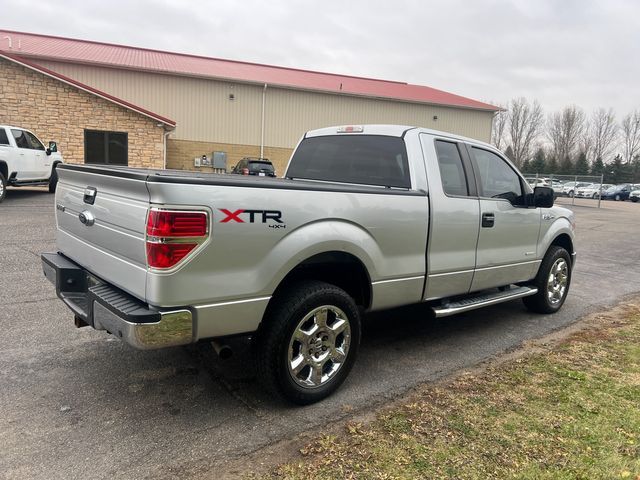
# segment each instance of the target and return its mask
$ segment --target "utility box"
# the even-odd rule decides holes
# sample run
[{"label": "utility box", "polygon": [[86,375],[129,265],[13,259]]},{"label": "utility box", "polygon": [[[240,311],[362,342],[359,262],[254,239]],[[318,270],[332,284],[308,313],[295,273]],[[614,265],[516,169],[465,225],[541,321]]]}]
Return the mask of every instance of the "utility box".
[{"label": "utility box", "polygon": [[219,152],[214,152],[212,153],[213,165],[212,165],[214,169],[222,169],[226,170],[227,162],[227,156],[226,152],[218,151]]}]

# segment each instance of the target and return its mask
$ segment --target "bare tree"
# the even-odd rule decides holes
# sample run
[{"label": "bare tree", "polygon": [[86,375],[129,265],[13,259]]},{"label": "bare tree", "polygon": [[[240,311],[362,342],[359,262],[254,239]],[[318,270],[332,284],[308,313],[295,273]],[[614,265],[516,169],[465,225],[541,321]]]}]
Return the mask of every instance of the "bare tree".
[{"label": "bare tree", "polygon": [[574,105],[565,107],[562,111],[553,113],[549,117],[547,124],[547,135],[552,147],[553,155],[560,161],[571,158],[579,144],[584,132],[585,124],[585,115],[582,109]]},{"label": "bare tree", "polygon": [[535,99],[531,105],[523,96],[519,98],[513,99],[509,102],[508,117],[508,126],[510,141],[514,157],[514,161],[518,166],[522,165],[525,160],[531,158],[531,147],[539,136],[543,122],[543,111],[541,106]]},{"label": "bare tree", "polygon": [[506,134],[508,119],[508,110],[501,105],[497,105],[502,109],[495,113],[493,119],[492,132],[491,143],[498,149],[502,151],[506,146]]},{"label": "bare tree", "polygon": [[594,111],[591,116],[591,120],[588,129],[588,134],[592,148],[593,160],[596,161],[597,159],[606,160],[609,156],[617,138],[618,128],[615,118],[615,114],[612,109],[606,110],[602,107]]},{"label": "bare tree", "polygon": [[640,110],[635,110],[624,117],[621,123],[621,128],[624,153],[624,157],[627,163],[631,163],[636,155],[640,153]]}]

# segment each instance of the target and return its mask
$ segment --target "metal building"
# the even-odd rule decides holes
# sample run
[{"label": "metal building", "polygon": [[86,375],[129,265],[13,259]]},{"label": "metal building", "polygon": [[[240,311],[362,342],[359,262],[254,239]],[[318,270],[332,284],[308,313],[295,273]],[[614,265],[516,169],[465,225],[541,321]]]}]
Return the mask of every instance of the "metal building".
[{"label": "metal building", "polygon": [[[497,107],[425,86],[226,60],[65,38],[0,30],[0,65],[0,70],[12,62],[55,80],[80,88],[86,87],[99,95],[163,119],[157,125],[163,132],[160,146],[154,149],[158,154],[152,165],[170,168],[209,170],[209,167],[194,167],[195,158],[205,156],[210,160],[217,151],[217,160],[225,159],[229,168],[244,156],[262,156],[272,160],[281,174],[293,147],[306,130],[332,125],[348,124],[391,123],[422,126],[451,132],[486,141],[490,140],[492,119]],[[84,151],[66,155],[74,161],[92,161]],[[134,166],[141,163],[129,157],[128,164]],[[59,142],[64,153],[65,139],[60,137]],[[74,108],[72,102],[66,102],[64,108]],[[109,141],[109,132],[105,132],[105,142]],[[12,100],[0,98],[0,103]]]}]

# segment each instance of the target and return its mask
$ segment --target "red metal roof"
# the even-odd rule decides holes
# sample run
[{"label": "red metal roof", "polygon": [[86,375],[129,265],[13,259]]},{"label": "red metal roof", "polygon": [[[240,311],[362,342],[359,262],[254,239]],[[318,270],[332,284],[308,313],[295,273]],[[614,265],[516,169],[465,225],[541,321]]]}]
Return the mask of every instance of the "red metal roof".
[{"label": "red metal roof", "polygon": [[141,114],[166,125],[170,127],[176,127],[175,121],[162,116],[126,101],[65,76],[20,57],[0,50],[0,57],[18,64],[22,65],[27,68],[34,70],[73,86],[92,94],[103,98],[111,102]]},{"label": "red metal roof", "polygon": [[113,67],[221,79],[302,89],[400,100],[423,103],[492,111],[498,111],[498,107],[430,87],[397,82],[303,70],[183,54],[82,40],[4,30],[0,30],[0,50],[14,55],[36,59],[92,64]]}]

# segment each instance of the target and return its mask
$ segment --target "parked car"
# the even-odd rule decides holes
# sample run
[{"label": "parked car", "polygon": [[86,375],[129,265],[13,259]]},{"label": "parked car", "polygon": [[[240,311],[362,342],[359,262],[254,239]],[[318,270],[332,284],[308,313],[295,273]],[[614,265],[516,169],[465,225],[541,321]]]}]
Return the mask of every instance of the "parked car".
[{"label": "parked car", "polygon": [[492,146],[479,141],[429,129],[390,125],[370,125],[326,128],[307,132],[295,149],[284,177],[255,181],[247,176],[206,176],[127,168],[116,169],[87,165],[62,165],[56,199],[57,251],[42,254],[43,273],[55,286],[56,294],[71,308],[77,325],[105,331],[141,350],[213,340],[216,351],[229,351],[224,338],[235,335],[251,335],[257,377],[267,390],[300,404],[309,404],[330,395],[345,380],[355,361],[361,337],[361,313],[423,302],[438,318],[520,298],[531,311],[549,314],[559,311],[568,294],[575,257],[574,242],[575,216],[570,210],[553,205],[553,189],[544,186],[531,189],[512,162]]},{"label": "parked car", "polygon": [[629,184],[622,184],[620,185],[615,185],[611,187],[602,193],[601,198],[607,200],[623,201],[628,199],[632,190],[631,185]]},{"label": "parked car", "polygon": [[547,187],[552,185],[550,185],[550,180],[546,178],[526,177],[526,179],[529,184],[533,189],[537,186],[543,186]]},{"label": "parked car", "polygon": [[579,187],[575,192],[575,196],[578,198],[598,198],[600,194],[608,189],[614,185],[608,184],[593,183],[584,187]]},{"label": "parked car", "polygon": [[49,147],[45,148],[44,144],[30,131],[20,127],[0,125],[0,202],[5,199],[7,186],[48,186],[50,193],[55,192],[57,181],[57,175],[56,166],[63,163],[62,155],[57,151],[57,142],[49,142]]},{"label": "parked car", "polygon": [[640,201],[640,188],[633,190],[630,193],[629,198],[632,202],[636,202]]},{"label": "parked car", "polygon": [[248,175],[253,175],[265,177],[275,177],[276,175],[272,162],[267,159],[257,158],[250,158],[246,157],[239,161],[237,165],[232,170],[231,174]]},{"label": "parked car", "polygon": [[585,187],[589,185],[589,183],[585,182],[580,182],[570,181],[572,182],[567,182],[563,184],[562,191],[562,195],[570,197],[573,197],[576,189],[581,187]]}]

